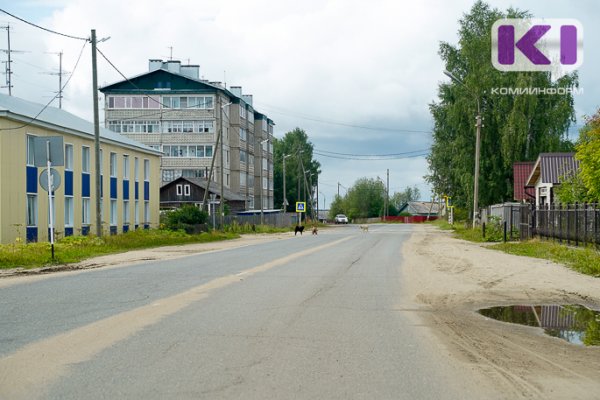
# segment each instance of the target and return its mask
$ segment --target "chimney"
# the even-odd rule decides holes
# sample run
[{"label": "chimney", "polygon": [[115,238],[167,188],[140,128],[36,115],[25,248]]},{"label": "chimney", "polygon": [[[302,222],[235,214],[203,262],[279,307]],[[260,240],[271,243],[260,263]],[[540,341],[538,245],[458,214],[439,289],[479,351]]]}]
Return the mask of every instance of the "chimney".
[{"label": "chimney", "polygon": [[150,59],[149,62],[149,70],[150,72],[161,69],[163,65],[163,61],[160,59]]},{"label": "chimney", "polygon": [[210,84],[217,87],[222,88],[223,88],[222,82],[218,81],[212,81],[214,82],[209,82],[209,84]]},{"label": "chimney", "polygon": [[253,95],[248,95],[244,94],[243,96],[242,94],[242,99],[248,104],[251,106],[253,106]]},{"label": "chimney", "polygon": [[170,60],[166,62],[167,70],[170,72],[180,74],[181,66],[181,62],[177,60]]},{"label": "chimney", "polygon": [[200,66],[198,65],[182,65],[180,68],[180,74],[193,79],[199,80],[199,70]]},{"label": "chimney", "polygon": [[242,87],[240,86],[231,86],[229,90],[237,97],[240,98],[242,98]]}]

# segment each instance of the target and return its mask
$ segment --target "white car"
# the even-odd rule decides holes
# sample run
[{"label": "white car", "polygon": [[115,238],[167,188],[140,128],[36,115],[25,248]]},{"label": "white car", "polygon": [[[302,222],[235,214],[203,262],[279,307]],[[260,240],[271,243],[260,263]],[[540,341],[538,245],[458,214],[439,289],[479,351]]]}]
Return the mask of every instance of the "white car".
[{"label": "white car", "polygon": [[334,221],[337,224],[348,224],[349,221],[348,220],[347,216],[343,214],[339,214],[335,216]]}]

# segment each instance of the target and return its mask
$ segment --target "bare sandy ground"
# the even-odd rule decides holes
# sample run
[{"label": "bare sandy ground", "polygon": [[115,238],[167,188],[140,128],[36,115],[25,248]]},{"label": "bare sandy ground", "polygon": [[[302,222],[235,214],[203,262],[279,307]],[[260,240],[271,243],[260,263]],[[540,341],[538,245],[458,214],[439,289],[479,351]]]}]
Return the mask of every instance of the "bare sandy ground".
[{"label": "bare sandy ground", "polygon": [[423,333],[437,344],[446,365],[469,379],[465,388],[465,398],[505,398],[600,399],[600,347],[579,346],[545,335],[541,329],[500,322],[477,314],[476,310],[492,306],[523,304],[581,304],[600,310],[600,279],[579,274],[565,267],[548,261],[510,255],[486,248],[480,245],[452,238],[451,234],[430,226],[415,226],[415,232],[403,249],[403,281],[408,294],[403,303],[414,306],[413,318],[428,327]]}]

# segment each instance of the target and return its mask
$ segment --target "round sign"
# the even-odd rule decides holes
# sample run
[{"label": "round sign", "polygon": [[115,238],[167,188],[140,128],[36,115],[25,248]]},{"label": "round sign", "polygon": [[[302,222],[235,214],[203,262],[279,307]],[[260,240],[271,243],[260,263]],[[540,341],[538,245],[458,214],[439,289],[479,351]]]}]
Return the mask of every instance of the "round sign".
[{"label": "round sign", "polygon": [[[41,173],[39,179],[40,186],[46,191],[50,190],[49,189],[48,174],[48,169],[44,169]],[[55,169],[54,168],[50,168],[52,178],[53,186],[53,190],[55,190],[59,188],[61,183],[61,178],[59,172]]]}]

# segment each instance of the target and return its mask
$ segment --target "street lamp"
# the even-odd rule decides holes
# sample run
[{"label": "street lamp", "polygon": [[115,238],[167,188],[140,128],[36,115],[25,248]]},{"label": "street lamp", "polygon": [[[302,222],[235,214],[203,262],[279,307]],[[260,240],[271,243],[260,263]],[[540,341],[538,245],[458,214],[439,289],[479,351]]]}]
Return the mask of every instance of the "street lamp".
[{"label": "street lamp", "polygon": [[293,155],[291,154],[287,154],[289,155],[283,155],[283,207],[284,213],[287,212],[287,207],[288,203],[286,193],[286,159],[291,156]]},{"label": "street lamp", "polygon": [[[261,215],[260,220],[261,225],[265,224],[264,223],[264,198],[263,175],[263,162],[264,158],[263,151],[263,147],[262,147],[264,143],[269,142],[269,138],[265,139],[260,142],[260,177],[260,204],[261,202],[260,215]],[[268,186],[267,189],[268,191]]]},{"label": "street lamp", "polygon": [[482,123],[480,108],[480,102],[479,97],[468,88],[463,81],[455,76],[449,71],[445,70],[443,73],[455,82],[463,86],[475,97],[477,105],[476,128],[476,137],[475,160],[474,183],[473,215],[473,228],[475,228],[479,216],[478,209],[479,176],[480,147],[480,139]]},{"label": "street lamp", "polygon": [[225,226],[224,225],[224,202],[225,204],[224,194],[224,139],[223,135],[224,127],[223,111],[225,107],[231,105],[233,102],[229,102],[221,106],[221,136],[220,159],[221,169],[220,173],[221,177],[220,182],[220,194],[221,198],[220,205],[220,217],[221,227]]}]

